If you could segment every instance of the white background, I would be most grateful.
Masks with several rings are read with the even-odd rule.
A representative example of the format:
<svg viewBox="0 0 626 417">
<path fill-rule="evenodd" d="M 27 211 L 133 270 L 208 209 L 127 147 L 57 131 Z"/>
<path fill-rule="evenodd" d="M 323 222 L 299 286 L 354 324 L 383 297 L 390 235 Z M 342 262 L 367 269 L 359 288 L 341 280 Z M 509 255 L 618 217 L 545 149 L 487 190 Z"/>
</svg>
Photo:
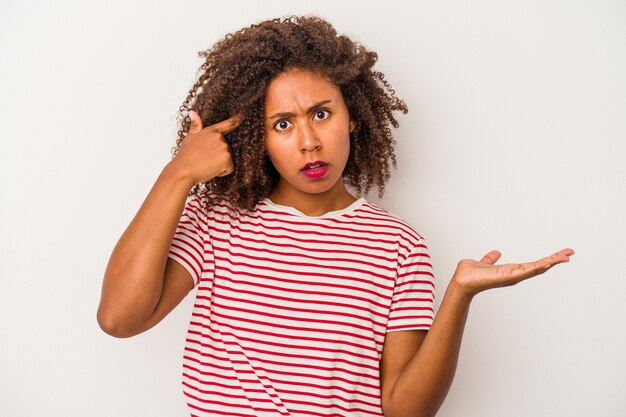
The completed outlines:
<svg viewBox="0 0 626 417">
<path fill-rule="evenodd" d="M 483 293 L 473 300 L 456 378 L 439 417 L 624 416 L 626 377 L 625 275 L 624 258 L 626 227 L 626 3 L 622 1 L 495 0 L 426 2 L 370 1 L 258 2 L 158 1 L 4 1 L 0 5 L 0 239 L 0 416 L 188 416 L 180 384 L 182 350 L 192 303 L 191 295 L 157 327 L 132 339 L 115 339 L 101 332 L 95 319 L 102 278 L 111 251 L 169 158 L 176 135 L 176 115 L 202 62 L 196 53 L 209 47 L 227 33 L 267 18 L 314 12 L 380 55 L 378 66 L 410 109 L 396 135 L 399 166 L 381 202 L 373 192 L 369 197 L 413 224 L 428 240 L 437 276 L 439 302 L 457 263 L 461 258 L 479 258 L 492 248 L 503 251 L 502 262 L 531 261 L 568 246 L 577 250 L 571 262 L 518 286 Z"/>
</svg>

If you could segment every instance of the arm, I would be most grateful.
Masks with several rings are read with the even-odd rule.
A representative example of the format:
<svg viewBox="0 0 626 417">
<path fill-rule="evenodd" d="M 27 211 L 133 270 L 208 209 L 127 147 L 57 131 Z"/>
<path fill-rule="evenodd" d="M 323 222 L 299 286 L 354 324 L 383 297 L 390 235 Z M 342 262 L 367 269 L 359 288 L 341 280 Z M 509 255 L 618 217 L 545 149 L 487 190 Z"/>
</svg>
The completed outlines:
<svg viewBox="0 0 626 417">
<path fill-rule="evenodd" d="M 106 333 L 118 337 L 129 337 L 145 331 L 156 324 L 176 306 L 192 288 L 193 282 L 188 272 L 176 262 L 168 259 L 168 252 L 189 192 L 193 185 L 218 176 L 229 175 L 234 169 L 228 145 L 222 135 L 237 127 L 242 118 L 231 118 L 203 129 L 199 116 L 193 113 L 191 129 L 182 144 L 176 157 L 163 170 L 134 218 L 115 246 L 105 272 L 97 318 L 99 325 Z"/>
<path fill-rule="evenodd" d="M 160 308 L 163 317 L 177 305 L 191 289 L 193 282 L 187 271 L 187 279 L 183 271 L 170 264 L 168 270 L 168 279 L 164 281 L 167 259 L 167 252 L 185 204 L 186 198 L 193 184 L 183 177 L 178 176 L 169 164 L 162 172 L 136 215 L 114 248 L 105 272 L 100 303 L 97 314 L 99 325 L 106 333 L 118 337 L 129 337 L 147 329 L 145 326 L 155 310 L 164 290 L 164 283 L 167 282 L 171 295 L 166 295 Z M 169 311 L 162 311 L 165 305 L 170 305 Z"/>
<path fill-rule="evenodd" d="M 470 260 L 461 261 L 447 289 L 437 314 L 428 333 L 421 337 L 409 335 L 415 332 L 397 332 L 406 334 L 388 334 L 385 343 L 381 368 L 383 410 L 386 417 L 432 417 L 437 413 L 450 388 L 456 368 L 464 329 L 471 301 L 475 295 L 482 291 L 492 288 L 513 285 L 523 280 L 543 273 L 556 264 L 569 261 L 569 257 L 575 253 L 570 249 L 566 249 L 551 256 L 532 263 L 519 264 L 493 265 L 501 257 L 498 251 L 492 251 L 479 262 Z M 386 349 L 390 349 L 390 355 L 386 354 Z"/>
</svg>

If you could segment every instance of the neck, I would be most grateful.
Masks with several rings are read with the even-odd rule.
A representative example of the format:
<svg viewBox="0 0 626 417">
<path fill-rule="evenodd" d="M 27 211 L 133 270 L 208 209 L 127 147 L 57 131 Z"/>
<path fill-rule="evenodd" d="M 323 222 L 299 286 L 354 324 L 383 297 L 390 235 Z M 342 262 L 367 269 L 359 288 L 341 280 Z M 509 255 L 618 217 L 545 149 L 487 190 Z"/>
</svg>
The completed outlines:
<svg viewBox="0 0 626 417">
<path fill-rule="evenodd" d="M 270 195 L 270 199 L 277 204 L 293 207 L 305 214 L 309 216 L 320 216 L 332 211 L 340 210 L 346 208 L 357 199 L 346 190 L 343 180 L 340 179 L 335 186 L 328 190 L 320 193 L 312 194 L 287 190 L 283 183 L 279 182 Z"/>
</svg>

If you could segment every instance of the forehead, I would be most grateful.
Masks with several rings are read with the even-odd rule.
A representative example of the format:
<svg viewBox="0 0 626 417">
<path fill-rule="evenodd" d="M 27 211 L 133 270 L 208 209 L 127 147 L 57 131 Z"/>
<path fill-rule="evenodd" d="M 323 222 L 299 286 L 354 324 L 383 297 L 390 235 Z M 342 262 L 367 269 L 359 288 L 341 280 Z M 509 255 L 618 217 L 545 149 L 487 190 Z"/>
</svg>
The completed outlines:
<svg viewBox="0 0 626 417">
<path fill-rule="evenodd" d="M 313 104 L 325 100 L 332 100 L 334 104 L 343 100 L 342 94 L 338 87 L 320 75 L 310 71 L 298 69 L 292 69 L 282 73 L 272 80 L 267 89 L 265 99 L 265 115 L 277 112 L 298 112 L 303 111 Z"/>
</svg>

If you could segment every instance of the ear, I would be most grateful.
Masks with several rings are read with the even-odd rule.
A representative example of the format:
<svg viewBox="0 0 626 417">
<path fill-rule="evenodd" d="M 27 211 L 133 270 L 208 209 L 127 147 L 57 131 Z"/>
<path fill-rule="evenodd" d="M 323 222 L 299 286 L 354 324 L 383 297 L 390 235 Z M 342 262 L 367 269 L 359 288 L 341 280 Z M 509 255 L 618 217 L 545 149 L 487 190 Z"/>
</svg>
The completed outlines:
<svg viewBox="0 0 626 417">
<path fill-rule="evenodd" d="M 349 123 L 349 131 L 352 132 L 353 132 L 356 127 L 356 123 L 355 121 L 351 119 Z"/>
</svg>

